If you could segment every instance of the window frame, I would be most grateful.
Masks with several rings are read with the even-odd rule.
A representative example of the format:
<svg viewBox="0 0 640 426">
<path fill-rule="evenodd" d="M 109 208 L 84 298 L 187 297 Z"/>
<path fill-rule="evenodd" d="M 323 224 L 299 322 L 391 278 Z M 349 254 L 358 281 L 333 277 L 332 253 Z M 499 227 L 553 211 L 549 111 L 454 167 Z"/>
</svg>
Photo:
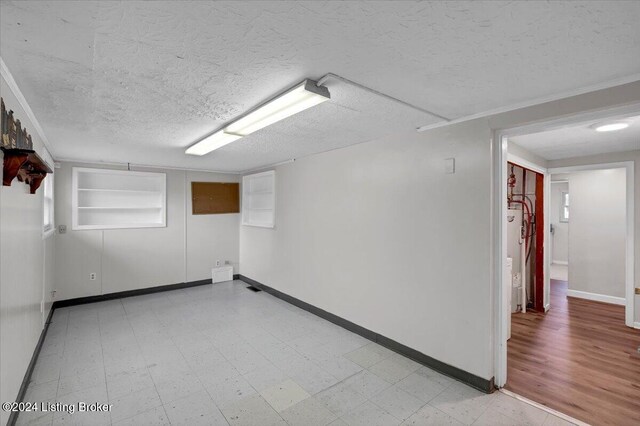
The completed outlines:
<svg viewBox="0 0 640 426">
<path fill-rule="evenodd" d="M 569 209 L 570 205 L 569 196 L 569 191 L 561 191 L 560 209 L 559 216 L 559 221 L 563 223 L 568 223 L 570 215 Z"/>
<path fill-rule="evenodd" d="M 55 230 L 55 196 L 54 177 L 54 173 L 48 173 L 44 180 L 43 189 L 43 224 L 42 233 L 43 239 L 47 238 L 54 234 Z"/>
</svg>

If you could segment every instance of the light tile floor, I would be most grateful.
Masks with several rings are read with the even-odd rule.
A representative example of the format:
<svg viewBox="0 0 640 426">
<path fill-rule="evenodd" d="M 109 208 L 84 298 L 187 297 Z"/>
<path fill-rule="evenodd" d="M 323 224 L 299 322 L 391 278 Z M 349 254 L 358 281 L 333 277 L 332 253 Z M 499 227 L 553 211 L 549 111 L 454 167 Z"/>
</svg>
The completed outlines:
<svg viewBox="0 0 640 426">
<path fill-rule="evenodd" d="M 55 403 L 100 402 L 113 404 L 113 409 L 106 413 L 27 412 L 19 416 L 17 424 L 130 425 L 348 425 L 560 425 L 569 423 L 502 393 L 484 394 L 263 292 L 248 291 L 244 282 L 236 281 L 66 308 L 56 310 L 25 399 Z"/>
</svg>

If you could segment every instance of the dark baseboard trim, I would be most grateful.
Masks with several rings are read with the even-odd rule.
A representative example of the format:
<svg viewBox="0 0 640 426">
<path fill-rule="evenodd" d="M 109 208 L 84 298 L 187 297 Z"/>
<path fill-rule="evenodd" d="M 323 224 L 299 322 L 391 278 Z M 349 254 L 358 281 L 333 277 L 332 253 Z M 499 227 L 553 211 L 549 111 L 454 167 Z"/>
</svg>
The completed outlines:
<svg viewBox="0 0 640 426">
<path fill-rule="evenodd" d="M 346 329 L 392 350 L 417 362 L 455 379 L 481 391 L 487 393 L 492 393 L 495 389 L 494 378 L 488 380 L 433 358 L 416 350 L 345 319 L 266 285 L 240 274 L 239 279 L 243 281 L 291 304 L 316 315 Z"/>
<path fill-rule="evenodd" d="M 57 301 L 53 302 L 53 309 L 79 305 L 98 302 L 129 297 L 149 294 L 186 288 L 209 284 L 213 283 L 211 279 L 206 279 L 202 280 L 173 284 L 137 289 L 105 294 Z"/>
<path fill-rule="evenodd" d="M 18 394 L 16 398 L 16 402 L 21 402 L 23 401 L 33 373 L 35 366 L 43 345 L 53 315 L 54 309 L 53 305 L 52 305 L 35 348 L 33 354 L 22 381 Z M 16 411 L 12 411 L 7 422 L 7 426 L 14 426 L 20 413 Z"/>
</svg>

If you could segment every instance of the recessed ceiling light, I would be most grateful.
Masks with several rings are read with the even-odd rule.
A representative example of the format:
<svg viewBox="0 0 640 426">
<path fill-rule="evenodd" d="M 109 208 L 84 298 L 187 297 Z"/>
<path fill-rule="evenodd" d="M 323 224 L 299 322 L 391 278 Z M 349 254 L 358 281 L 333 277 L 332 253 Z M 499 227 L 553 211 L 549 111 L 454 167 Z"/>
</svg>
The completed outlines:
<svg viewBox="0 0 640 426">
<path fill-rule="evenodd" d="M 613 123 L 608 123 L 604 124 L 600 123 L 593 126 L 594 129 L 599 132 L 607 132 L 621 130 L 626 128 L 629 127 L 629 124 L 625 122 L 611 122 Z"/>
<path fill-rule="evenodd" d="M 237 140 L 269 125 L 326 101 L 330 99 L 330 93 L 326 87 L 317 85 L 315 81 L 308 79 L 290 89 L 235 120 L 219 131 L 189 147 L 185 152 L 194 155 L 203 155 Z"/>
</svg>

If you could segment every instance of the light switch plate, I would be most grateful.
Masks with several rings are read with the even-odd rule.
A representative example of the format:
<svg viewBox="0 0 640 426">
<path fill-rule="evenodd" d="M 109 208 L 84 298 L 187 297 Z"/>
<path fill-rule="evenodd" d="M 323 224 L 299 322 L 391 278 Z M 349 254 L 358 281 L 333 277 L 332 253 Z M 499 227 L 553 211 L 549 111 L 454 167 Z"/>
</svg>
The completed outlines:
<svg viewBox="0 0 640 426">
<path fill-rule="evenodd" d="M 445 173 L 447 174 L 451 174 L 455 173 L 455 158 L 448 158 L 446 159 L 445 160 Z"/>
</svg>

